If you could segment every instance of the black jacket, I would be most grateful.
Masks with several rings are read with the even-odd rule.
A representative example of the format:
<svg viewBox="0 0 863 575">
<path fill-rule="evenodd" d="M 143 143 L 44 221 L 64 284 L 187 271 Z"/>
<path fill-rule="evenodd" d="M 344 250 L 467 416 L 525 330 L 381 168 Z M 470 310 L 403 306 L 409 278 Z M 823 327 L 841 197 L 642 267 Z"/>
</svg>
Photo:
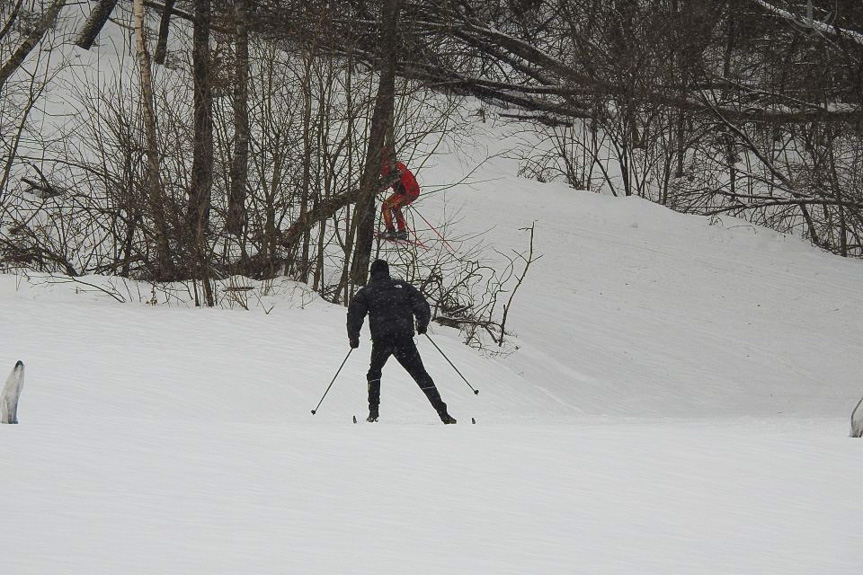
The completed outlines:
<svg viewBox="0 0 863 575">
<path fill-rule="evenodd" d="M 429 304 L 418 290 L 407 282 L 390 278 L 388 271 L 380 270 L 372 274 L 370 282 L 356 293 L 349 304 L 347 316 L 347 330 L 349 339 L 358 339 L 365 316 L 369 314 L 369 326 L 372 339 L 404 337 L 411 338 L 414 334 L 414 316 L 421 331 L 428 326 L 431 314 Z"/>
</svg>

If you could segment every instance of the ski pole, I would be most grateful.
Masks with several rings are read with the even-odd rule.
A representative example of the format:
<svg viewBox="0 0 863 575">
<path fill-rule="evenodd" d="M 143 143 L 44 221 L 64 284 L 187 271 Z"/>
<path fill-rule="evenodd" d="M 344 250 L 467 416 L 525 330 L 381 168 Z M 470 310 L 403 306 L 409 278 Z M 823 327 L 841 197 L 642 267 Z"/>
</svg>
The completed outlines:
<svg viewBox="0 0 863 575">
<path fill-rule="evenodd" d="M 470 388 L 474 393 L 474 394 L 478 396 L 479 390 L 474 388 L 463 375 L 436 343 L 432 340 L 430 336 L 426 333 L 425 335 L 434 346 L 441 354 Z"/>
<path fill-rule="evenodd" d="M 337 371 L 318 404 L 315 409 L 311 410 L 312 415 L 316 414 L 317 411 L 339 374 L 353 350 L 355 348 L 351 348 L 343 361 Z"/>
<path fill-rule="evenodd" d="M 414 207 L 410 205 L 410 209 L 418 215 L 435 233 L 443 242 L 453 254 L 456 254 L 456 251 L 450 244 L 430 222 Z"/>
</svg>

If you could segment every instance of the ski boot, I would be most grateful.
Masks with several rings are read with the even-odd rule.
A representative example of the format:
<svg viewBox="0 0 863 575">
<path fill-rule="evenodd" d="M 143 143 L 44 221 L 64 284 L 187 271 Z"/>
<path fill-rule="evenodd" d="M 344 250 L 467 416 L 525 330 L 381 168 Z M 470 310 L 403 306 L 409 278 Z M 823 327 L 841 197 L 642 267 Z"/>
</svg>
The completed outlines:
<svg viewBox="0 0 863 575">
<path fill-rule="evenodd" d="M 370 408 L 369 415 L 366 420 L 366 421 L 370 423 L 377 422 L 379 417 L 378 409 L 374 408 Z"/>
<path fill-rule="evenodd" d="M 444 411 L 444 412 L 439 413 L 439 416 L 441 420 L 444 424 L 456 424 L 457 420 Z"/>
</svg>

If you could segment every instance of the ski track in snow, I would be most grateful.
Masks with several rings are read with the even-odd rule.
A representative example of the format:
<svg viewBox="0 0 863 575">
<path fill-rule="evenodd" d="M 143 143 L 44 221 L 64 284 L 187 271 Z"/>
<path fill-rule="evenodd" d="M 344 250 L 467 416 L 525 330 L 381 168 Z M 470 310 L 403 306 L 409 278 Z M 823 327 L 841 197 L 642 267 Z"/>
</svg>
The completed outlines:
<svg viewBox="0 0 863 575">
<path fill-rule="evenodd" d="M 640 420 L 564 424 L 435 426 L 375 424 L 335 426 L 159 423 L 18 426 L 2 440 L 3 461 L 16 460 L 15 472 L 3 474 L 4 516 L 0 537 L 9 572 L 43 573 L 80 572 L 349 573 L 559 573 L 574 572 L 633 573 L 840 573 L 855 562 L 861 504 L 848 480 L 863 472 L 856 443 L 843 438 L 836 423 L 732 421 L 647 422 Z"/>
</svg>

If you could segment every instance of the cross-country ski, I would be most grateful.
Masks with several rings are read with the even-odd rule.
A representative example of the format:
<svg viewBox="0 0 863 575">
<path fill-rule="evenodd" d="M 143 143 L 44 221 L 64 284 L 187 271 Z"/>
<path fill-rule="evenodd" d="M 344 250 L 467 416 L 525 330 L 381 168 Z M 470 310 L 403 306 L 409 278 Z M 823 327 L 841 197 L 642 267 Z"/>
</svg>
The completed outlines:
<svg viewBox="0 0 863 575">
<path fill-rule="evenodd" d="M 24 383 L 24 365 L 22 361 L 17 361 L 12 371 L 6 381 L 0 400 L 0 423 L 7 424 L 18 424 L 17 413 L 19 400 Z"/>
<path fill-rule="evenodd" d="M 863 405 L 863 397 L 857 403 L 851 415 L 851 437 L 859 438 L 863 436 L 863 408 L 860 407 Z"/>
</svg>

